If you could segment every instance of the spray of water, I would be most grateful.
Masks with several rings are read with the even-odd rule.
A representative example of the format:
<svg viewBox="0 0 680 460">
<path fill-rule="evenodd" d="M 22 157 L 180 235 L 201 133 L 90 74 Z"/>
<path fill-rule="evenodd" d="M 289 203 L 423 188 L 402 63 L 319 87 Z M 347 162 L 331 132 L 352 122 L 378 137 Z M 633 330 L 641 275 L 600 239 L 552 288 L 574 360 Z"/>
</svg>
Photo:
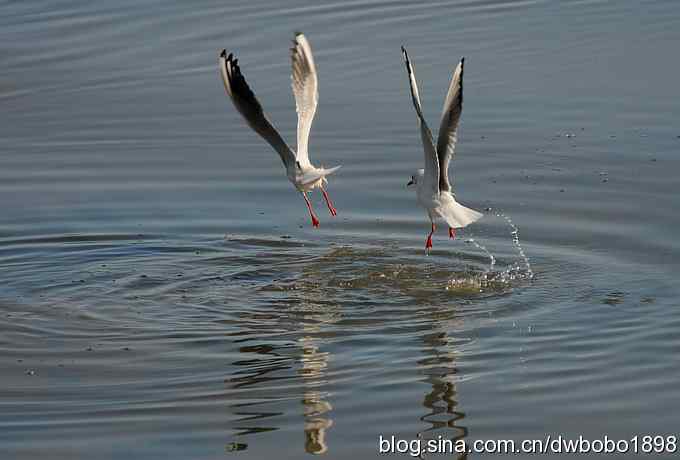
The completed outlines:
<svg viewBox="0 0 680 460">
<path fill-rule="evenodd" d="M 514 271 L 518 274 L 522 274 L 522 277 L 530 280 L 533 279 L 534 275 L 530 262 L 520 242 L 519 235 L 519 229 L 513 222 L 511 218 L 499 210 L 495 215 L 505 220 L 511 229 L 511 234 L 513 243 L 520 257 L 525 269 L 523 275 L 519 262 L 509 269 Z"/>
<path fill-rule="evenodd" d="M 519 229 L 513 222 L 511 218 L 501 211 L 496 211 L 495 216 L 503 219 L 509 227 L 513 245 L 517 252 L 519 259 L 510 264 L 503 270 L 495 271 L 497 260 L 493 253 L 490 252 L 484 244 L 473 238 L 468 238 L 466 242 L 472 245 L 486 256 L 489 261 L 489 265 L 479 276 L 469 277 L 459 277 L 449 280 L 448 288 L 454 288 L 458 289 L 474 287 L 476 289 L 483 290 L 490 287 L 506 286 L 516 281 L 533 279 L 534 275 L 530 262 L 519 239 Z"/>
<path fill-rule="evenodd" d="M 469 238 L 465 241 L 474 246 L 486 255 L 489 259 L 489 265 L 483 273 L 483 280 L 486 281 L 489 274 L 493 272 L 496 262 L 495 256 L 483 245 L 481 244 L 473 238 Z"/>
</svg>

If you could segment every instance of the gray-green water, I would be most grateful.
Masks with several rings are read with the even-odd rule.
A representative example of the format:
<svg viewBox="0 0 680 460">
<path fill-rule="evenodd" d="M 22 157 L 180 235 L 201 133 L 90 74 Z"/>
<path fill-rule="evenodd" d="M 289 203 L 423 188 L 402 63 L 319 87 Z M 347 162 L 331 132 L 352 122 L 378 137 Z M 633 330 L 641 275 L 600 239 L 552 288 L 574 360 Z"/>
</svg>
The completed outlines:
<svg viewBox="0 0 680 460">
<path fill-rule="evenodd" d="M 680 5 L 675 1 L 480 1 L 222 2 L 0 0 L 0 455 L 2 459 L 138 459 L 299 458 L 314 452 L 334 459 L 377 458 L 379 434 L 404 438 L 525 439 L 553 435 L 624 438 L 645 434 L 679 434 L 678 389 L 680 382 L 678 195 Z M 340 216 L 328 217 L 319 194 L 313 195 L 322 228 L 312 229 L 303 202 L 287 181 L 273 150 L 247 128 L 226 97 L 217 72 L 217 55 L 223 47 L 238 54 L 243 71 L 274 122 L 293 146 L 296 117 L 290 85 L 288 47 L 294 30 L 303 30 L 313 45 L 320 82 L 320 103 L 310 140 L 311 158 L 324 165 L 344 164 L 328 186 Z M 452 242 L 441 229 L 429 258 L 422 249 L 430 225 L 405 184 L 423 157 L 399 47 L 406 44 L 415 64 L 426 116 L 434 128 L 454 64 L 466 56 L 465 102 L 457 154 L 451 170 L 459 197 L 469 206 L 491 211 Z M 508 222 L 511 218 L 535 276 L 531 281 Z"/>
</svg>

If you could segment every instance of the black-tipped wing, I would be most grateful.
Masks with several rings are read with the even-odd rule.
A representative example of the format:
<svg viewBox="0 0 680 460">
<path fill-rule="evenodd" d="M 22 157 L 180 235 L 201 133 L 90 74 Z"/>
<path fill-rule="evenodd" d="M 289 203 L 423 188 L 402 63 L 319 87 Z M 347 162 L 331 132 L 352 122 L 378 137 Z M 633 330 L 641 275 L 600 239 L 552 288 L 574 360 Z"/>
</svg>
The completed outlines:
<svg viewBox="0 0 680 460">
<path fill-rule="evenodd" d="M 418 89 L 413 67 L 408 57 L 406 50 L 402 47 L 402 52 L 408 74 L 412 101 L 416 112 L 421 134 L 421 138 L 424 148 L 425 170 L 423 187 L 430 188 L 433 194 L 439 192 L 439 185 L 440 167 L 431 132 L 423 116 L 421 104 L 419 97 Z"/>
<path fill-rule="evenodd" d="M 236 108 L 242 115 L 250 127 L 267 141 L 279 154 L 286 168 L 295 164 L 295 155 L 267 118 L 259 102 L 243 76 L 237 61 L 231 53 L 227 56 L 226 50 L 222 50 L 219 59 L 220 73 L 226 90 Z"/>
<path fill-rule="evenodd" d="M 291 49 L 292 73 L 292 87 L 296 103 L 296 110 L 298 115 L 296 160 L 303 166 L 309 166 L 308 143 L 312 122 L 317 108 L 318 100 L 318 80 L 311 48 L 305 36 L 298 32 L 295 37 L 294 45 Z"/>
<path fill-rule="evenodd" d="M 457 66 L 453 74 L 452 78 L 444 104 L 441 122 L 438 135 L 437 148 L 437 152 L 440 172 L 439 187 L 441 191 L 451 191 L 451 185 L 449 181 L 448 172 L 449 163 L 454 154 L 457 137 L 457 133 L 460 117 L 462 112 L 463 94 L 463 85 L 464 57 Z"/>
</svg>

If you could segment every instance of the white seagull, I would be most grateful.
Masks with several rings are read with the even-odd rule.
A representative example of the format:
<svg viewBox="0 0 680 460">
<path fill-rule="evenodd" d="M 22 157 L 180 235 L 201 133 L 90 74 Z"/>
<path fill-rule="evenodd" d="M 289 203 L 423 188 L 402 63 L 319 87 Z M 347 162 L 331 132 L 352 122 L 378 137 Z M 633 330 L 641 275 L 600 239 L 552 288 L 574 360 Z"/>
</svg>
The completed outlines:
<svg viewBox="0 0 680 460">
<path fill-rule="evenodd" d="M 298 118 L 297 129 L 297 149 L 294 153 L 268 119 L 255 95 L 248 85 L 232 53 L 228 54 L 223 49 L 219 58 L 220 73 L 226 90 L 235 106 L 251 128 L 266 140 L 280 156 L 284 164 L 288 178 L 305 199 L 314 227 L 319 227 L 319 221 L 306 194 L 315 188 L 320 188 L 331 215 L 338 215 L 323 185 L 327 182 L 326 176 L 338 170 L 340 166 L 327 169 L 314 167 L 310 162 L 308 152 L 308 141 L 311 127 L 318 103 L 318 80 L 311 48 L 303 33 L 296 33 L 291 50 L 292 70 L 292 87 L 295 99 Z"/>
<path fill-rule="evenodd" d="M 464 57 L 460 62 L 454 72 L 444 104 L 436 148 L 430 130 L 427 125 L 423 115 L 416 81 L 413 68 L 409 60 L 406 50 L 402 46 L 402 51 L 409 78 L 411 94 L 421 132 L 421 139 L 424 147 L 425 169 L 418 169 L 406 186 L 416 185 L 418 203 L 425 208 L 431 222 L 431 229 L 426 242 L 426 251 L 432 247 L 432 236 L 436 229 L 435 220 L 440 217 L 449 225 L 449 238 L 455 238 L 455 229 L 464 227 L 480 219 L 484 215 L 458 203 L 452 190 L 448 175 L 448 165 L 454 153 L 457 136 L 457 130 L 462 110 Z"/>
</svg>

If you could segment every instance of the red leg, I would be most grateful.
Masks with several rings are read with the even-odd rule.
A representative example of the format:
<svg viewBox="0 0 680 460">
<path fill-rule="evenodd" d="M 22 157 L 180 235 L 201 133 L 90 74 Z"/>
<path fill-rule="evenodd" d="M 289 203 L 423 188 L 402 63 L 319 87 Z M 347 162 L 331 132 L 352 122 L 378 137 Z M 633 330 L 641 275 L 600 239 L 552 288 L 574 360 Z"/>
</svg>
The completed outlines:
<svg viewBox="0 0 680 460">
<path fill-rule="evenodd" d="M 449 235 L 450 239 L 455 239 L 456 235 L 456 231 L 455 228 L 449 227 Z"/>
<path fill-rule="evenodd" d="M 312 206 L 305 192 L 301 192 L 304 198 L 310 214 L 312 221 L 312 225 L 316 228 L 320 227 L 319 226 L 319 221 L 314 212 L 312 208 Z"/>
<path fill-rule="evenodd" d="M 325 200 L 330 213 L 333 217 L 337 215 L 337 211 L 334 207 L 327 192 L 326 191 L 322 186 L 321 189 L 323 196 Z"/>
<path fill-rule="evenodd" d="M 436 229 L 436 227 L 434 223 L 432 223 L 431 226 L 431 231 L 428 236 L 426 243 L 426 250 L 429 250 L 431 247 L 432 249 L 432 236 Z"/>
</svg>

